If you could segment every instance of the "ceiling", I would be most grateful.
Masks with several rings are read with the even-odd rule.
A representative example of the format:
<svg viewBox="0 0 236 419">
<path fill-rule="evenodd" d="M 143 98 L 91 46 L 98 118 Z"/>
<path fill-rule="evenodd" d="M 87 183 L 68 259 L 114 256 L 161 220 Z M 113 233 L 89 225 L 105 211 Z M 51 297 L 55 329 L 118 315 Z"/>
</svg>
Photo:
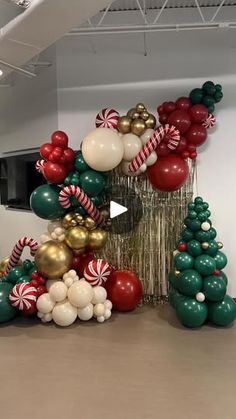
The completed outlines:
<svg viewBox="0 0 236 419">
<path fill-rule="evenodd" d="M 115 0 L 110 7 L 110 11 L 138 10 L 138 6 L 136 0 Z M 165 7 L 168 8 L 177 8 L 196 7 L 196 0 L 168 0 L 168 1 Z M 164 0 L 140 0 L 141 7 L 148 9 L 161 9 L 164 3 Z M 221 4 L 222 0 L 199 0 L 198 3 L 200 7 L 217 7 Z M 229 6 L 236 5 L 236 1 L 232 0 L 225 0 L 224 5 Z"/>
</svg>

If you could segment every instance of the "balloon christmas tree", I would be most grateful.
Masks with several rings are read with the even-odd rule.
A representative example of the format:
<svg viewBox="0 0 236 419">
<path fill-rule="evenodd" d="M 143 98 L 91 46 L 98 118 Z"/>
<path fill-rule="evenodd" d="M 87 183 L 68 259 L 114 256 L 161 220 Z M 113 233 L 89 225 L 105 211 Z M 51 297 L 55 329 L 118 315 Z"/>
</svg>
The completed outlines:
<svg viewBox="0 0 236 419">
<path fill-rule="evenodd" d="M 184 221 L 186 227 L 183 231 L 174 257 L 175 271 L 169 274 L 169 281 L 171 286 L 170 295 L 170 303 L 176 310 L 177 316 L 183 325 L 189 327 L 198 327 L 203 325 L 207 319 L 215 325 L 226 326 L 232 322 L 236 316 L 236 304 L 232 298 L 226 294 L 227 282 L 227 278 L 223 270 L 227 263 L 227 257 L 221 250 L 224 244 L 216 241 L 216 231 L 212 226 L 208 203 L 203 201 L 202 197 L 196 197 L 194 202 L 189 203 L 187 216 Z"/>
</svg>

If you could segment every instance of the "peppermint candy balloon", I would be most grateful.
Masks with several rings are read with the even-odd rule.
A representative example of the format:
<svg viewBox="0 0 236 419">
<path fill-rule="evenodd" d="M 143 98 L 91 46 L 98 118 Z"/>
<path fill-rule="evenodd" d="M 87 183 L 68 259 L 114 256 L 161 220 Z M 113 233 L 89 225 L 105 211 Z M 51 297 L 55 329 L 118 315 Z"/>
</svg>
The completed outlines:
<svg viewBox="0 0 236 419">
<path fill-rule="evenodd" d="M 116 129 L 119 117 L 119 113 L 115 110 L 114 109 L 104 108 L 97 114 L 95 121 L 96 128 L 107 128 Z"/>
<path fill-rule="evenodd" d="M 9 295 L 9 300 L 11 304 L 12 305 L 20 310 L 27 310 L 36 305 L 37 293 L 37 289 L 29 284 L 30 283 L 19 283 L 14 286 Z"/>
<path fill-rule="evenodd" d="M 92 259 L 85 268 L 84 271 L 84 277 L 88 283 L 93 286 L 101 285 L 106 282 L 110 275 L 112 271 L 112 269 L 111 265 L 103 259 Z"/>
</svg>

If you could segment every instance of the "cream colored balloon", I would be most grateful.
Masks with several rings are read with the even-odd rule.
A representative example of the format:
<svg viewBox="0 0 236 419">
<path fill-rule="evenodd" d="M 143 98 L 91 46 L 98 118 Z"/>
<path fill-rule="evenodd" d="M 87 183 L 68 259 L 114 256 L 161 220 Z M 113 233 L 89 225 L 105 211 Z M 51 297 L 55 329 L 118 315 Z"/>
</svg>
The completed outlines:
<svg viewBox="0 0 236 419">
<path fill-rule="evenodd" d="M 38 299 L 36 304 L 37 308 L 38 311 L 44 314 L 46 314 L 50 313 L 53 309 L 55 305 L 55 302 L 53 301 L 52 300 L 49 294 L 50 293 L 43 293 Z"/>
<path fill-rule="evenodd" d="M 64 301 L 56 304 L 52 312 L 52 317 L 54 322 L 58 325 L 64 327 L 68 326 L 74 323 L 77 317 L 77 308 L 70 304 L 71 303 L 67 300 Z"/>
<path fill-rule="evenodd" d="M 150 166 L 154 164 L 157 160 L 157 155 L 155 151 L 153 151 L 145 162 L 146 166 Z"/>
<path fill-rule="evenodd" d="M 100 317 L 105 315 L 105 313 L 106 309 L 104 304 L 100 303 L 99 303 L 95 305 L 93 311 L 95 317 Z"/>
<path fill-rule="evenodd" d="M 104 316 L 107 321 L 111 316 L 112 313 L 110 312 L 112 311 L 106 308 Z"/>
<path fill-rule="evenodd" d="M 47 229 L 48 227 L 48 232 L 51 234 L 55 229 L 55 228 L 63 226 L 62 225 L 62 221 L 60 220 L 51 220 L 53 221 L 49 221 L 48 225 Z"/>
<path fill-rule="evenodd" d="M 129 172 L 129 166 L 131 162 L 127 162 L 123 160 L 121 164 L 121 169 L 123 174 L 127 176 L 133 177 L 138 175 L 142 173 L 140 170 L 140 168 L 137 172 L 133 173 L 135 172 Z"/>
<path fill-rule="evenodd" d="M 51 286 L 56 282 L 60 280 L 60 278 L 56 279 L 50 279 L 46 281 L 46 286 L 48 293 L 49 291 Z"/>
<path fill-rule="evenodd" d="M 82 153 L 85 160 L 88 165 L 93 169 L 99 171 L 108 171 L 113 169 L 118 166 L 122 159 L 123 158 L 124 150 L 123 144 L 121 139 L 117 132 L 112 130 L 108 128 L 97 128 L 89 133 L 83 140 L 82 145 Z"/>
<path fill-rule="evenodd" d="M 100 286 L 93 287 L 94 296 L 93 294 L 92 304 L 104 303 L 106 300 L 107 296 L 107 292 L 105 288 Z"/>
<path fill-rule="evenodd" d="M 78 315 L 79 319 L 83 321 L 87 321 L 91 319 L 93 316 L 93 304 L 90 303 L 90 304 L 83 308 L 78 309 Z"/>
<path fill-rule="evenodd" d="M 112 302 L 110 300 L 106 300 L 104 304 L 106 308 L 106 309 L 111 310 L 112 308 Z"/>
<path fill-rule="evenodd" d="M 154 130 L 149 128 L 150 129 L 148 129 L 144 132 L 145 133 L 141 135 L 140 138 L 143 145 L 147 143 L 147 142 L 152 136 L 154 132 Z"/>
<path fill-rule="evenodd" d="M 68 298 L 71 304 L 72 304 L 76 307 L 81 308 L 83 308 L 90 304 L 93 297 L 93 290 L 91 285 L 82 279 L 81 281 L 77 281 L 72 284 L 68 291 Z"/>
<path fill-rule="evenodd" d="M 68 289 L 64 282 L 62 281 L 56 281 L 55 283 L 51 285 L 49 292 L 50 297 L 52 301 L 59 302 L 64 301 L 67 296 Z"/>
<path fill-rule="evenodd" d="M 130 133 L 123 135 L 122 140 L 124 148 L 124 151 L 123 160 L 128 161 L 132 161 L 137 154 L 138 154 L 141 149 L 142 145 L 142 143 L 140 139 L 137 135 Z"/>
</svg>

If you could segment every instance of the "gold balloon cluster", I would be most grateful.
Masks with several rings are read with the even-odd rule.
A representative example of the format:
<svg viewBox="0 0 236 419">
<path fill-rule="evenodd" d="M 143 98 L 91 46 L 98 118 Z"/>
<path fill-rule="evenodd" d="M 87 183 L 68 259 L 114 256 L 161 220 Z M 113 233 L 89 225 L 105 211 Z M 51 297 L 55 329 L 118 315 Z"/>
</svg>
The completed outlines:
<svg viewBox="0 0 236 419">
<path fill-rule="evenodd" d="M 6 272 L 6 270 L 10 257 L 4 257 L 0 262 L 0 278 L 5 276 Z M 17 266 L 21 266 L 23 262 L 21 261 L 23 260 L 19 260 L 17 264 Z"/>
<path fill-rule="evenodd" d="M 147 128 L 155 129 L 156 123 L 156 119 L 154 115 L 149 113 L 143 103 L 138 103 L 135 108 L 131 108 L 127 113 L 127 115 L 123 116 L 118 119 L 118 123 L 117 128 L 122 134 L 126 134 L 131 132 L 137 136 L 141 136 Z"/>
</svg>

